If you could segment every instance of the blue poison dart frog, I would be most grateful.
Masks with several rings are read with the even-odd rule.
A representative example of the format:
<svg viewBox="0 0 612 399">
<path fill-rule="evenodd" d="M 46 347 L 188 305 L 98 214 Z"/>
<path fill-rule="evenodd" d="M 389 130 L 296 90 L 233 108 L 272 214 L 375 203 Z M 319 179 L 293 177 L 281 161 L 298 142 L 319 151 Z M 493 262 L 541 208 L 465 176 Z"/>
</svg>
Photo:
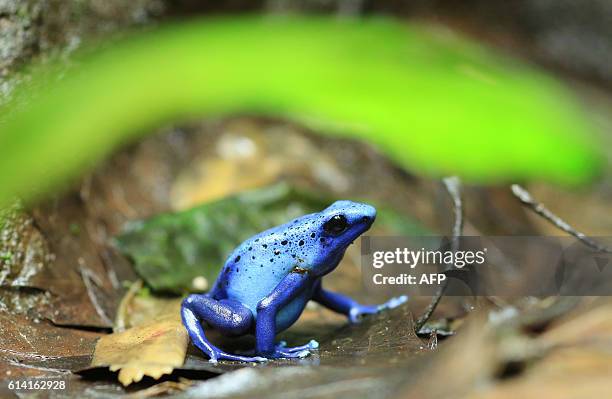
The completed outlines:
<svg viewBox="0 0 612 399">
<path fill-rule="evenodd" d="M 205 294 L 192 294 L 183 301 L 181 309 L 182 320 L 194 344 L 208 356 L 212 363 L 222 359 L 234 361 L 259 362 L 274 358 L 303 358 L 320 345 L 313 340 L 303 346 L 287 347 L 284 342 L 275 343 L 276 334 L 286 329 L 295 322 L 311 299 L 336 312 L 346 315 L 351 322 L 358 322 L 362 316 L 398 306 L 408 300 L 405 296 L 394 298 L 381 305 L 361 305 L 345 295 L 328 291 L 322 287 L 322 277 L 334 270 L 342 259 L 347 248 L 354 240 L 370 228 L 376 217 L 376 209 L 370 205 L 348 201 L 337 201 L 323 211 L 300 217 L 286 224 L 269 229 L 246 240 L 235 249 L 227 260 L 211 291 Z M 205 329 L 210 327 L 227 336 L 255 335 L 256 341 L 255 356 L 250 357 L 227 353 L 211 344 L 205 336 Z"/>
</svg>

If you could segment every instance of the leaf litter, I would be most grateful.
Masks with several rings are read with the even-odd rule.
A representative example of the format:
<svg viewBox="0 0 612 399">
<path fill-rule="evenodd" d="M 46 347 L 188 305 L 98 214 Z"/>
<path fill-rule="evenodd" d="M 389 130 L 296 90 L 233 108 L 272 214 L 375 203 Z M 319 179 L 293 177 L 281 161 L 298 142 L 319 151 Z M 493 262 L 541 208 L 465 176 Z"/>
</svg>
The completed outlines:
<svg viewBox="0 0 612 399">
<path fill-rule="evenodd" d="M 301 362 L 275 361 L 265 365 L 224 364 L 215 368 L 185 342 L 186 360 L 170 375 L 165 374 L 155 386 L 150 378 L 131 385 L 129 390 L 70 375 L 73 392 L 97 392 L 106 396 L 121 396 L 127 392 L 149 394 L 169 393 L 191 397 L 286 397 L 352 397 L 365 393 L 372 397 L 456 397 L 503 398 L 517 392 L 542 398 L 550 391 L 567 398 L 579 391 L 585 398 L 605 388 L 605 378 L 610 375 L 608 349 L 610 336 L 606 320 L 610 304 L 579 298 L 570 305 L 544 299 L 517 303 L 515 299 L 486 298 L 471 304 L 477 310 L 464 320 L 465 308 L 445 297 L 421 339 L 412 335 L 410 310 L 421 312 L 423 301 L 415 297 L 407 306 L 367 320 L 359 326 L 347 326 L 345 320 L 313 305 L 308 308 L 299 323 L 281 337 L 294 345 L 317 336 L 322 350 Z M 203 136 L 172 132 L 120 153 L 83 183 L 78 198 L 68 196 L 57 203 L 36 209 L 33 214 L 51 253 L 59 257 L 61 266 L 52 276 L 75 273 L 81 278 L 72 280 L 80 297 L 69 300 L 71 285 L 61 285 L 55 276 L 46 284 L 3 288 L 8 298 L 22 298 L 22 316 L 9 314 L 2 323 L 4 372 L 38 375 L 78 370 L 91 360 L 95 340 L 106 333 L 113 323 L 103 322 L 91 298 L 100 298 L 100 307 L 112 322 L 120 295 L 107 304 L 101 287 L 113 287 L 110 292 L 123 292 L 123 287 L 114 284 L 111 269 L 117 273 L 118 281 L 134 280 L 134 275 L 123 275 L 129 264 L 111 248 L 97 245 L 120 231 L 126 220 L 140 219 L 177 209 L 170 198 L 173 182 L 200 153 L 179 143 L 191 140 L 205 142 Z M 365 183 L 334 191 L 334 196 L 367 196 L 370 187 L 403 212 L 414 212 L 425 226 L 445 225 L 447 204 L 437 208 L 437 186 L 412 177 L 400 184 L 393 169 L 384 169 L 372 153 L 357 146 L 348 152 L 367 157 L 377 179 L 370 179 L 360 160 L 338 160 L 340 173 L 350 176 L 356 171 Z M 178 324 L 170 299 L 147 296 L 141 291 L 131 299 L 123 315 L 125 332 L 138 327 L 142 337 L 168 338 Z M 498 207 L 513 198 L 493 188 L 466 188 L 467 232 L 507 231 L 517 227 L 500 216 Z M 330 278 L 331 285 L 344 292 L 361 295 L 350 252 L 344 264 Z M 130 369 L 124 381 L 133 381 L 150 366 L 153 376 L 167 370 L 167 362 L 161 365 L 143 349 L 144 356 L 137 369 Z M 37 297 L 44 303 L 50 294 L 59 313 L 52 324 L 44 314 L 30 316 L 30 309 L 45 309 L 31 300 Z M 91 291 L 83 283 L 79 257 L 61 255 L 70 251 L 99 254 L 85 259 L 85 267 L 98 277 L 90 277 Z M 513 207 L 511 219 L 528 222 L 521 228 L 537 232 L 538 224 L 530 224 L 521 207 Z M 316 144 L 317 152 L 326 147 L 338 153 L 348 144 L 325 140 L 324 145 Z M 75 299 L 89 304 L 82 316 L 71 313 Z M 252 342 L 226 342 L 227 348 L 240 350 L 251 346 Z M 70 324 L 97 327 L 89 332 L 67 328 Z M 245 124 L 259 136 L 256 126 L 271 126 L 247 120 Z M 51 345 L 42 332 L 47 329 L 60 344 Z M 126 359 L 116 358 L 99 363 L 124 365 Z M 33 351 L 17 332 L 22 331 L 37 349 Z M 393 190 L 382 189 L 378 180 L 388 179 Z M 207 380 L 182 384 L 180 378 L 187 370 L 189 380 Z M 434 330 L 452 334 L 452 339 L 444 339 L 443 334 L 431 335 Z M 235 186 L 226 186 L 227 194 L 243 191 Z M 155 317 L 160 317 L 163 330 L 155 327 Z M 201 177 L 190 182 L 194 189 L 202 182 Z M 172 355 L 177 359 L 182 346 L 178 345 Z M 227 380 L 210 377 L 227 373 Z M 292 127 L 283 124 L 281 128 L 291 131 Z M 296 176 L 305 170 L 292 170 Z M 319 140 L 306 135 L 314 144 Z M 105 228 L 95 227 L 102 220 Z M 11 322 L 16 328 L 6 331 Z M 477 204 L 478 213 L 469 204 Z M 38 325 L 30 317 L 39 317 Z M 276 181 L 272 176 L 265 183 Z"/>
</svg>

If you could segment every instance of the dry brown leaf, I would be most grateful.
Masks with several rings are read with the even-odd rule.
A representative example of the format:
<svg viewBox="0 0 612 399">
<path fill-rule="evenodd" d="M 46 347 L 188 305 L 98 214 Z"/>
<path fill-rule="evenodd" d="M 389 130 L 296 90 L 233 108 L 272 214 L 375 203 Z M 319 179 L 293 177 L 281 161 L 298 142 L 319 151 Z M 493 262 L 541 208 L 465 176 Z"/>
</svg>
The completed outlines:
<svg viewBox="0 0 612 399">
<path fill-rule="evenodd" d="M 122 332 L 114 333 L 103 337 L 97 342 L 92 363 L 93 367 L 108 366 L 112 372 L 119 370 L 118 380 L 125 386 L 140 381 L 145 375 L 158 380 L 162 375 L 171 373 L 173 369 L 182 365 L 185 357 L 188 341 L 188 335 L 181 322 L 180 315 L 180 300 L 166 300 L 165 306 L 161 306 L 156 316 L 140 323 Z"/>
</svg>

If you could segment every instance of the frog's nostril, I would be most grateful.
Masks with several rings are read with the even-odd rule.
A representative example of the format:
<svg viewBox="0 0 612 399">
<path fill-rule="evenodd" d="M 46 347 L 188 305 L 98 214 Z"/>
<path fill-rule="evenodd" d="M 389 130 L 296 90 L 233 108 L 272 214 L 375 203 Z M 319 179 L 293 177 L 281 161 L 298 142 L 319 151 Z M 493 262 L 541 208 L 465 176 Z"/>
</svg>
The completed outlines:
<svg viewBox="0 0 612 399">
<path fill-rule="evenodd" d="M 372 219 L 368 216 L 364 216 L 361 218 L 362 222 L 367 223 Z"/>
</svg>

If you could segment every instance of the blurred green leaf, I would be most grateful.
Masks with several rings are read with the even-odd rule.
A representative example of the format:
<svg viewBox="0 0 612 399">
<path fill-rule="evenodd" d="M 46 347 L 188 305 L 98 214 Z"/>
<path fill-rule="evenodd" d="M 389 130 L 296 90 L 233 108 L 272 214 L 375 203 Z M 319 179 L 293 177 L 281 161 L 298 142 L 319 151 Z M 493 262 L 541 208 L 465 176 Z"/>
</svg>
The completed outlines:
<svg viewBox="0 0 612 399">
<path fill-rule="evenodd" d="M 114 240 L 117 247 L 134 262 L 136 271 L 153 290 L 177 294 L 198 290 L 194 285 L 194 278 L 204 277 L 210 286 L 215 280 L 227 257 L 236 246 L 249 237 L 274 226 L 282 224 L 304 214 L 320 211 L 332 203 L 333 199 L 293 188 L 285 184 L 278 184 L 273 186 L 246 192 L 184 211 L 159 215 L 147 220 L 128 223 L 124 232 Z M 392 235 L 409 235 L 428 234 L 416 222 L 389 209 L 379 208 L 377 226 L 383 226 Z"/>
<path fill-rule="evenodd" d="M 511 59 L 493 53 L 446 32 L 405 25 L 388 19 L 340 20 L 335 18 L 251 16 L 209 19 L 157 29 L 108 46 L 105 50 L 77 57 L 79 65 L 58 78 L 48 71 L 38 71 L 16 96 L 28 99 L 26 106 L 11 104 L 1 111 L 6 118 L 0 129 L 0 204 L 13 194 L 32 197 L 33 192 L 50 190 L 67 177 L 74 177 L 117 145 L 169 121 L 205 115 L 225 115 L 242 111 L 283 116 L 320 128 L 322 132 L 354 136 L 373 143 L 402 166 L 434 176 L 456 174 L 472 180 L 539 178 L 570 184 L 586 181 L 600 171 L 600 158 L 589 138 L 590 126 L 570 95 L 554 80 Z"/>
</svg>

